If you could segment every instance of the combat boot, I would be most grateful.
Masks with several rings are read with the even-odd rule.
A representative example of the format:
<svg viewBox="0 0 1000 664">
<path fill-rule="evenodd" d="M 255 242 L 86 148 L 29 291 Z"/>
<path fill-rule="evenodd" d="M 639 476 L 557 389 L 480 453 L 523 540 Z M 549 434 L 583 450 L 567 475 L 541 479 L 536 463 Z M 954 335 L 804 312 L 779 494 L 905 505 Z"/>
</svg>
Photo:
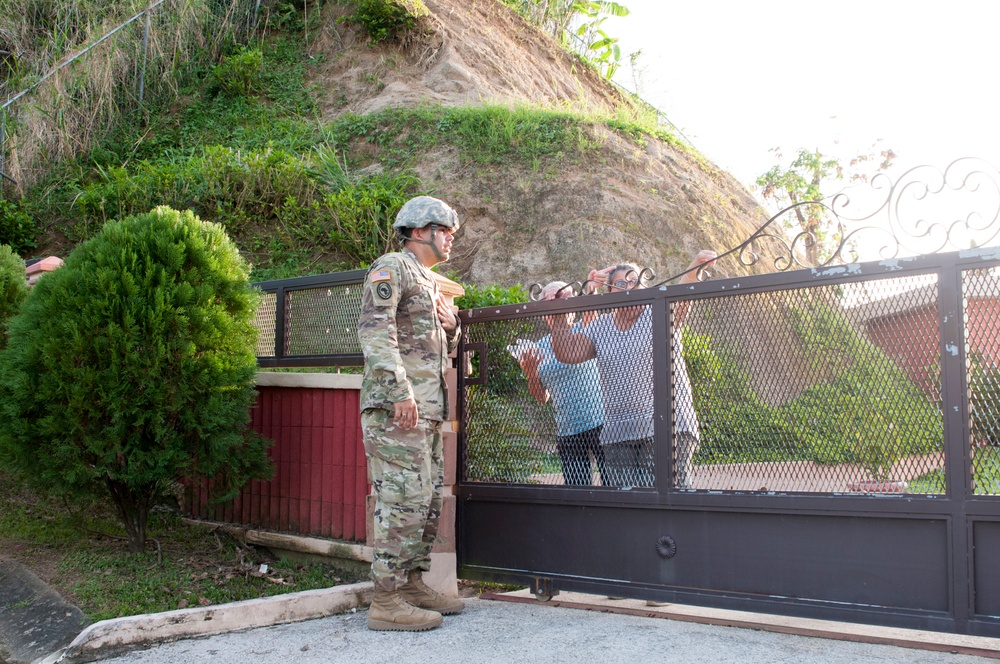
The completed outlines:
<svg viewBox="0 0 1000 664">
<path fill-rule="evenodd" d="M 369 609 L 368 626 L 369 630 L 384 631 L 390 630 L 401 631 L 423 631 L 438 627 L 442 624 L 442 618 L 440 613 L 419 608 L 407 602 L 401 595 L 399 589 L 391 591 L 379 588 L 376 584 L 374 596 Z"/>
<path fill-rule="evenodd" d="M 422 579 L 422 570 L 411 570 L 409 574 L 407 583 L 400 589 L 401 596 L 409 603 L 420 608 L 432 610 L 444 615 L 459 614 L 465 607 L 464 601 L 447 596 L 437 592 L 426 585 Z"/>
</svg>

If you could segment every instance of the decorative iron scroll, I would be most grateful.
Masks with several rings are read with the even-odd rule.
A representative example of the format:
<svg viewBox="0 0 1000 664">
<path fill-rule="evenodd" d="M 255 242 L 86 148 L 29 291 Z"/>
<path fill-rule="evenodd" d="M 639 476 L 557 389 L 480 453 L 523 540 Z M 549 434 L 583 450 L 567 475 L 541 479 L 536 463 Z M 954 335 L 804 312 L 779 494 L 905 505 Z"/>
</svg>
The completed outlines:
<svg viewBox="0 0 1000 664">
<path fill-rule="evenodd" d="M 977 158 L 959 158 L 943 170 L 927 165 L 911 168 L 894 181 L 883 173 L 877 174 L 867 188 L 856 187 L 837 194 L 827 201 L 808 201 L 789 206 L 772 217 L 744 242 L 722 255 L 737 252 L 740 262 L 747 266 L 755 265 L 761 259 L 756 247 L 763 240 L 769 240 L 782 249 L 773 264 L 778 272 L 793 268 L 816 268 L 842 262 L 855 262 L 860 259 L 859 242 L 870 237 L 880 238 L 881 244 L 872 259 L 892 259 L 903 253 L 917 255 L 972 248 L 991 244 L 1000 232 L 1000 170 Z M 803 230 L 789 239 L 770 228 L 777 222 L 804 208 L 820 209 L 829 237 L 819 254 L 807 250 L 819 242 L 812 233 Z M 819 259 L 810 261 L 804 258 L 811 253 Z M 861 200 L 855 204 L 851 196 L 856 194 Z"/>
<path fill-rule="evenodd" d="M 627 290 L 608 283 L 591 280 L 577 281 L 567 283 L 556 291 L 553 299 L 561 299 L 572 295 L 591 294 L 599 292 L 601 288 L 605 288 L 609 292 L 613 292 Z M 649 287 L 649 282 L 656 278 L 655 272 L 648 267 L 637 270 L 629 268 L 626 278 L 633 275 L 636 282 L 645 287 Z M 537 282 L 531 284 L 528 289 L 530 301 L 539 301 L 543 299 L 544 285 Z"/>
<path fill-rule="evenodd" d="M 770 218 L 743 242 L 719 254 L 716 263 L 734 254 L 743 266 L 758 266 L 767 254 L 775 271 L 816 268 L 862 260 L 892 259 L 904 255 L 923 255 L 985 246 L 995 242 L 1000 234 L 1000 170 L 981 159 L 966 157 L 954 160 L 943 171 L 927 164 L 911 168 L 894 181 L 884 173 L 876 174 L 866 187 L 856 186 L 823 200 L 800 202 L 785 208 Z M 802 214 L 818 215 L 826 232 L 822 240 L 805 229 L 791 236 L 781 231 L 784 222 Z M 706 276 L 704 265 L 690 267 L 650 287 L 665 285 L 693 271 L 702 279 Z M 604 284 L 574 282 L 565 286 L 575 293 L 592 292 Z M 528 291 L 533 301 L 541 298 L 542 284 L 532 284 Z M 655 277 L 648 267 L 641 271 L 643 286 Z M 862 242 L 875 250 L 861 251 Z"/>
</svg>

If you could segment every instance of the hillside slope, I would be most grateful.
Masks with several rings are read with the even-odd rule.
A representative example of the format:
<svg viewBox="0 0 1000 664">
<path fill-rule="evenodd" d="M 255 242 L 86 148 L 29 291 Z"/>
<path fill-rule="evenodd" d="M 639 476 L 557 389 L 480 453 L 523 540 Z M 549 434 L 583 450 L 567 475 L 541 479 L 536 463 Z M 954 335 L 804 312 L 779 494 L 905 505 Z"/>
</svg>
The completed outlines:
<svg viewBox="0 0 1000 664">
<path fill-rule="evenodd" d="M 453 149 L 413 155 L 412 167 L 430 189 L 456 206 L 466 224 L 450 266 L 474 283 L 528 283 L 553 277 L 582 279 L 587 267 L 628 260 L 652 267 L 663 278 L 686 267 L 690 255 L 704 246 L 724 250 L 747 238 L 766 217 L 754 199 L 736 180 L 681 144 L 592 124 L 587 131 L 596 149 L 582 159 L 563 155 L 526 165 L 472 166 Z M 350 11 L 342 6 L 327 7 L 322 34 L 309 48 L 323 63 L 313 69 L 311 80 L 321 91 L 320 107 L 328 120 L 350 113 L 363 114 L 401 106 L 429 105 L 527 104 L 609 117 L 629 106 L 617 89 L 497 0 L 427 0 L 431 15 L 403 45 L 369 47 L 363 30 L 339 19 Z M 350 154 L 362 168 L 381 169 L 382 152 L 368 138 L 351 146 Z M 739 271 L 734 265 L 719 266 L 721 274 Z"/>
<path fill-rule="evenodd" d="M 464 105 L 503 102 L 568 108 L 589 113 L 611 113 L 624 101 L 616 89 L 509 8 L 496 0 L 427 0 L 430 16 L 421 19 L 418 29 L 403 40 L 406 46 L 369 48 L 367 35 L 358 27 L 341 20 L 353 11 L 350 5 L 327 5 L 320 37 L 310 45 L 313 56 L 326 56 L 313 73 L 313 80 L 327 93 L 321 104 L 327 117 L 347 112 L 365 114 L 391 107 L 425 104 Z"/>
<path fill-rule="evenodd" d="M 37 183 L 25 188 L 18 214 L 32 213 L 39 232 L 33 254 L 64 253 L 109 221 L 166 204 L 223 224 L 254 266 L 254 278 L 267 279 L 357 268 L 389 247 L 387 227 L 403 199 L 421 192 L 440 196 L 455 206 L 464 221 L 448 271 L 475 285 L 527 284 L 552 278 L 583 279 L 589 268 L 628 260 L 652 268 L 661 280 L 683 269 L 699 248 L 729 249 L 748 237 L 766 218 L 752 196 L 730 176 L 656 125 L 651 114 L 498 0 L 426 0 L 430 14 L 395 40 L 372 46 L 351 2 L 310 3 L 322 12 L 301 9 L 280 29 L 274 13 L 292 6 L 268 1 L 261 5 L 263 29 L 252 34 L 211 34 L 222 50 L 194 50 L 200 60 L 167 72 L 177 80 L 176 93 L 151 107 L 148 120 L 111 129 L 92 121 L 95 140 L 79 144 L 59 124 L 29 125 L 28 117 L 56 118 L 76 110 L 74 98 L 44 86 L 14 115 L 19 141 L 50 132 L 76 153 L 52 161 L 36 158 Z M 92 54 L 79 75 L 125 58 L 129 54 L 112 48 Z M 14 147 L 9 154 L 11 164 L 44 154 Z M 715 268 L 719 276 L 747 271 L 733 259 Z M 171 18 L 181 27 L 184 12 Z"/>
</svg>

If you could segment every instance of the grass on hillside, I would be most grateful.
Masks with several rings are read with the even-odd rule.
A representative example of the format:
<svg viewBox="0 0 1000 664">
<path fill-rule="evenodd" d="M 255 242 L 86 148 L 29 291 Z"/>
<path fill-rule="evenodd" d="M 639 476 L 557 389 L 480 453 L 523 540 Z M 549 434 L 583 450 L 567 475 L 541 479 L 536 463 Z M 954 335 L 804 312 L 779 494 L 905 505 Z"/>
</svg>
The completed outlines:
<svg viewBox="0 0 1000 664">
<path fill-rule="evenodd" d="M 148 127 L 115 131 L 87 154 L 54 170 L 49 179 L 30 192 L 14 212 L 28 212 L 48 234 L 48 249 L 62 252 L 91 235 L 108 220 L 147 211 L 153 203 L 194 210 L 203 219 L 223 224 L 253 266 L 255 281 L 358 268 L 384 251 L 394 210 L 412 195 L 435 192 L 413 172 L 421 154 L 452 149 L 460 162 L 489 179 L 508 170 L 548 177 L 554 170 L 603 159 L 599 125 L 641 145 L 650 135 L 676 144 L 673 136 L 656 128 L 654 119 L 627 115 L 603 118 L 556 110 L 505 106 L 396 108 L 365 116 L 346 114 L 326 123 L 318 115 L 315 89 L 307 83 L 311 62 L 298 33 L 279 34 L 232 50 L 219 64 L 191 71 L 176 102 L 153 116 Z"/>
<path fill-rule="evenodd" d="M 267 551 L 242 543 L 220 530 L 185 524 L 175 512 L 159 511 L 150 516 L 148 552 L 137 554 L 129 553 L 124 534 L 109 510 L 99 505 L 79 510 L 29 492 L 10 476 L 0 472 L 0 555 L 22 563 L 82 610 L 90 621 L 224 603 L 357 582 L 368 579 L 367 566 L 361 563 L 338 565 L 296 562 L 276 558 Z"/>
</svg>

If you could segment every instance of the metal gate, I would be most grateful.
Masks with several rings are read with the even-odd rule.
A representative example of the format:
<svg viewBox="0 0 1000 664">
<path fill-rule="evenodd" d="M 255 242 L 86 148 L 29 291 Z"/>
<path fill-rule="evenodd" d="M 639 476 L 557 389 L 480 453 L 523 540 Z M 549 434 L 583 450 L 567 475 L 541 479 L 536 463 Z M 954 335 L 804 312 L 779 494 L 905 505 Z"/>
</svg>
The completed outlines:
<svg viewBox="0 0 1000 664">
<path fill-rule="evenodd" d="M 1000 637 L 1000 272 L 1000 249 L 975 250 L 633 290 L 464 311 L 459 380 L 461 462 L 458 517 L 459 577 L 525 585 L 544 597 L 561 590 Z M 538 383 L 538 367 L 558 360 Z"/>
</svg>

